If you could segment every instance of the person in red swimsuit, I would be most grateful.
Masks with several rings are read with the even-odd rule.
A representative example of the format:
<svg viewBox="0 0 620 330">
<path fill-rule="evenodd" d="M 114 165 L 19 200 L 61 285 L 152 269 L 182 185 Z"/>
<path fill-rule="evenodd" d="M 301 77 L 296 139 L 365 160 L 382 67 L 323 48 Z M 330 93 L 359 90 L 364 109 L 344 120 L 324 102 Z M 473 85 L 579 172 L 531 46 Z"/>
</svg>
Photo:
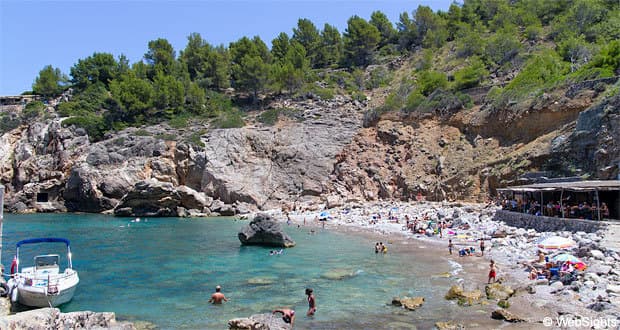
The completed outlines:
<svg viewBox="0 0 620 330">
<path fill-rule="evenodd" d="M 313 289 L 310 288 L 306 288 L 305 293 L 307 296 L 309 307 L 307 314 L 307 316 L 311 316 L 315 314 L 316 310 L 316 305 L 315 298 L 313 294 Z"/>
<path fill-rule="evenodd" d="M 492 278 L 494 283 L 496 280 L 496 268 L 495 263 L 492 259 L 490 262 L 490 269 L 488 277 L 488 284 L 492 283 L 491 282 L 491 280 Z"/>
</svg>

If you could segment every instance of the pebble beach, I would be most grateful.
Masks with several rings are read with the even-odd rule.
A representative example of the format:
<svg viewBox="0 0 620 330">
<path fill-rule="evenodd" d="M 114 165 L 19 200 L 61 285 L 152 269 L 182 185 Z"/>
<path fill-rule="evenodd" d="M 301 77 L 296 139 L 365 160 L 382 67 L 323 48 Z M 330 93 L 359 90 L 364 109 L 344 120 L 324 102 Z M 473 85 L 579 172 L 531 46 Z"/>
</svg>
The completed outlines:
<svg viewBox="0 0 620 330">
<path fill-rule="evenodd" d="M 559 232 L 538 232 L 533 229 L 515 228 L 493 218 L 499 207 L 493 204 L 421 202 L 408 203 L 390 202 L 378 202 L 361 205 L 356 204 L 327 209 L 319 207 L 313 211 L 303 209 L 286 212 L 276 211 L 274 215 L 290 225 L 316 227 L 372 236 L 386 244 L 389 250 L 425 250 L 445 257 L 452 266 L 452 277 L 454 284 L 466 292 L 482 291 L 482 298 L 462 307 L 478 311 L 483 310 L 491 314 L 480 314 L 479 323 L 451 321 L 451 325 L 466 328 L 486 328 L 499 323 L 485 323 L 492 318 L 503 319 L 493 311 L 499 310 L 508 315 L 501 323 L 502 327 L 529 329 L 572 328 L 617 329 L 620 324 L 620 256 L 617 246 L 608 243 L 605 235 L 612 235 L 610 230 L 603 230 L 593 233 L 563 231 Z M 530 280 L 528 265 L 532 264 L 540 250 L 539 243 L 550 236 L 559 236 L 571 239 L 576 243 L 573 247 L 564 249 L 542 249 L 548 258 L 564 253 L 572 254 L 588 266 L 585 270 L 575 272 L 574 281 L 565 284 L 557 278 Z M 502 287 L 508 288 L 511 292 L 506 299 L 489 299 L 487 281 L 490 260 L 494 260 L 498 269 L 497 278 Z M 422 231 L 414 233 L 407 229 L 406 217 L 412 222 L 417 218 Z M 440 235 L 427 227 L 429 220 L 433 229 L 437 223 L 445 223 L 450 226 Z M 476 250 L 471 256 L 459 256 L 458 250 L 472 247 Z M 480 240 L 485 240 L 485 252 L 483 257 L 479 249 Z M 448 253 L 448 240 L 454 244 L 452 255 Z M 506 308 L 498 307 L 498 300 L 506 300 L 509 304 L 501 303 Z"/>
</svg>

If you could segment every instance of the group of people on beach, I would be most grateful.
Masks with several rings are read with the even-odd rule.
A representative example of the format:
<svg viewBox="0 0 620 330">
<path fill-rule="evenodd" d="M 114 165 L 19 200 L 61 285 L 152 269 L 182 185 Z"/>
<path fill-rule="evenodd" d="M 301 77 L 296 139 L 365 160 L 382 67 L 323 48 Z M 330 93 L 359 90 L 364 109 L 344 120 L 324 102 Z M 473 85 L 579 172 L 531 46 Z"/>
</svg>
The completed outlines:
<svg viewBox="0 0 620 330">
<path fill-rule="evenodd" d="M 540 249 L 538 252 L 538 259 L 528 262 L 523 263 L 529 272 L 529 279 L 532 280 L 544 279 L 551 280 L 557 279 L 566 284 L 568 284 L 574 280 L 576 276 L 576 272 L 580 270 L 584 270 L 586 266 L 584 263 L 576 263 L 569 260 L 563 261 L 550 261 L 548 256 Z"/>
<path fill-rule="evenodd" d="M 563 199 L 563 203 L 556 201 L 548 201 L 545 206 L 535 199 L 504 199 L 501 203 L 502 209 L 517 212 L 532 214 L 538 216 L 542 215 L 552 217 L 575 218 L 591 220 L 599 218 L 599 212 L 602 219 L 610 217 L 610 210 L 606 203 L 602 202 L 598 208 L 596 204 L 587 202 L 572 202 L 567 199 Z"/>
<path fill-rule="evenodd" d="M 282 320 L 286 323 L 291 324 L 291 328 L 294 326 L 295 314 L 295 310 L 288 308 L 281 308 L 272 310 L 272 314 L 282 313 Z M 306 288 L 305 290 L 306 298 L 308 303 L 308 307 L 307 316 L 313 316 L 317 310 L 315 297 L 312 288 Z M 216 304 L 221 304 L 224 302 L 228 302 L 229 299 L 221 292 L 221 286 L 217 285 L 214 292 L 209 300 L 209 303 Z"/>
</svg>

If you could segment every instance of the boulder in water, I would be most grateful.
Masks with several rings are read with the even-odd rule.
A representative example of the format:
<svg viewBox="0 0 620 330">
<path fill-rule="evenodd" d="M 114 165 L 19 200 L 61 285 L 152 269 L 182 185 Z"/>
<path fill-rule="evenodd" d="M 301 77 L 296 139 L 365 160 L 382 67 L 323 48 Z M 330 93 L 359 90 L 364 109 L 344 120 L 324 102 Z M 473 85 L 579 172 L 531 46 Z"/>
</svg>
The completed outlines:
<svg viewBox="0 0 620 330">
<path fill-rule="evenodd" d="M 260 212 L 249 224 L 242 228 L 238 235 L 240 242 L 244 245 L 259 245 L 280 247 L 284 247 L 286 248 L 295 246 L 296 244 L 293 239 L 288 236 L 282 229 L 279 223 L 270 216 Z"/>
<path fill-rule="evenodd" d="M 265 313 L 263 314 L 259 314 L 251 315 L 250 317 L 233 319 L 228 321 L 228 325 L 230 330 L 286 330 L 293 329 L 289 323 L 285 323 L 280 316 L 281 314 L 274 315 L 270 313 Z"/>
<path fill-rule="evenodd" d="M 424 297 L 412 297 L 414 298 L 406 297 L 395 297 L 392 301 L 392 305 L 399 306 L 401 306 L 406 309 L 411 310 L 415 310 L 420 307 L 421 307 L 425 300 Z"/>
</svg>

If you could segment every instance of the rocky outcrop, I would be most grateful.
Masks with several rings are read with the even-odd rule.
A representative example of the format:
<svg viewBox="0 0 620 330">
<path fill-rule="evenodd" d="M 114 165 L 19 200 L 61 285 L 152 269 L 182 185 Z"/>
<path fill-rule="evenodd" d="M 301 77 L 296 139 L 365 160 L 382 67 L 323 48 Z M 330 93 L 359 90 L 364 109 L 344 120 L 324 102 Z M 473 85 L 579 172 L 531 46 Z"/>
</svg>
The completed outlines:
<svg viewBox="0 0 620 330">
<path fill-rule="evenodd" d="M 196 125 L 181 129 L 173 129 L 165 124 L 139 128 L 130 128 L 108 134 L 100 141 L 92 143 L 82 128 L 63 127 L 61 118 L 43 119 L 10 131 L 0 137 L 0 182 L 7 187 L 6 210 L 10 212 L 69 211 L 80 212 L 102 212 L 114 209 L 124 196 L 132 191 L 137 183 L 149 179 L 170 183 L 174 187 L 185 186 L 212 199 L 222 201 L 223 207 L 211 210 L 221 215 L 232 214 L 239 210 L 249 211 L 281 207 L 282 202 L 291 202 L 299 198 L 320 201 L 337 156 L 361 125 L 361 113 L 366 105 L 347 97 L 337 96 L 332 100 L 307 99 L 294 102 L 287 100 L 276 101 L 269 106 L 277 108 L 286 108 L 295 113 L 295 120 L 286 120 L 279 126 L 205 130 L 204 126 Z M 187 205 L 186 211 L 193 214 L 199 205 Z M 174 210 L 159 212 L 159 214 L 175 214 Z"/>
<path fill-rule="evenodd" d="M 465 291 L 463 288 L 457 285 L 453 285 L 449 290 L 444 299 L 450 300 L 457 299 L 460 305 L 473 305 L 479 303 L 482 297 L 482 294 L 480 290 Z"/>
<path fill-rule="evenodd" d="M 150 179 L 136 183 L 133 190 L 126 194 L 121 200 L 114 210 L 114 214 L 118 216 L 147 216 L 151 217 L 166 216 L 181 216 L 185 214 L 182 210 L 192 209 L 202 213 L 209 213 L 209 208 L 211 201 L 204 193 L 200 193 L 186 186 L 175 187 L 172 183 L 159 181 L 155 179 Z"/>
<path fill-rule="evenodd" d="M 499 310 L 494 310 L 491 315 L 491 318 L 500 320 L 504 320 L 508 322 L 521 322 L 525 321 L 524 319 L 504 309 L 497 309 Z"/>
<path fill-rule="evenodd" d="M 117 321 L 114 313 L 97 313 L 89 311 L 80 312 L 62 313 L 56 308 L 43 308 L 22 312 L 12 315 L 0 317 L 0 329 L 13 329 L 17 330 L 21 329 L 36 330 L 61 329 L 75 329 L 79 328 L 90 329 L 132 330 L 137 328 L 131 323 Z"/>
<path fill-rule="evenodd" d="M 512 296 L 515 292 L 510 286 L 506 286 L 498 283 L 493 283 L 485 286 L 485 293 L 488 299 L 506 300 Z"/>
<path fill-rule="evenodd" d="M 284 247 L 286 248 L 295 246 L 296 243 L 283 231 L 279 223 L 270 216 L 260 212 L 248 225 L 244 226 L 238 234 L 239 239 L 243 245 L 259 245 L 280 247 Z"/>
<path fill-rule="evenodd" d="M 397 306 L 401 306 L 406 309 L 414 311 L 415 310 L 422 306 L 425 300 L 424 297 L 394 297 L 392 300 L 392 305 Z"/>
<path fill-rule="evenodd" d="M 243 318 L 238 318 L 229 320 L 228 325 L 230 330 L 288 330 L 292 329 L 291 325 L 283 321 L 281 317 L 278 317 L 268 313 L 262 314 L 256 314 L 249 317 Z"/>
</svg>

